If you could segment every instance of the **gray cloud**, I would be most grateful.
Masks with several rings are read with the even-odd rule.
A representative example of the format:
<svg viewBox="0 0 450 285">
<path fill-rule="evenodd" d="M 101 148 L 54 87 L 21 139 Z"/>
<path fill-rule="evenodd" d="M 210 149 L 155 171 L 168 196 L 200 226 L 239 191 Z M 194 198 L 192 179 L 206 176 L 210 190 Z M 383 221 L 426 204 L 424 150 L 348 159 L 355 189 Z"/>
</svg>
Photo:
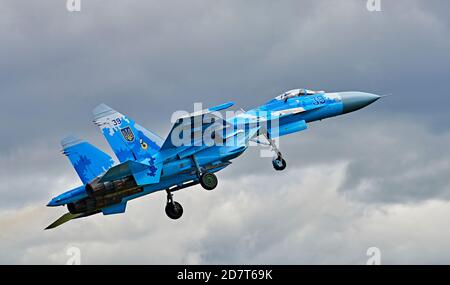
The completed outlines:
<svg viewBox="0 0 450 285">
<path fill-rule="evenodd" d="M 435 118 L 441 119 L 446 117 L 445 103 L 449 103 L 444 82 L 449 70 L 447 51 L 449 47 L 448 26 L 445 18 L 434 15 L 436 9 L 424 9 L 415 2 L 407 1 L 385 2 L 385 12 L 376 14 L 368 13 L 360 1 L 348 1 L 344 4 L 332 5 L 327 1 L 284 1 L 283 5 L 268 2 L 258 6 L 236 2 L 223 1 L 208 3 L 201 1 L 162 3 L 151 1 L 144 3 L 132 1 L 125 8 L 118 2 L 88 1 L 80 14 L 67 13 L 59 2 L 47 1 L 36 3 L 25 1 L 15 1 L 3 5 L 8 12 L 1 33 L 6 42 L 1 51 L 9 56 L 3 58 L 1 91 L 5 98 L 2 120 L 13 120 L 20 131 L 15 134 L 19 143 L 25 140 L 25 134 L 42 137 L 40 130 L 32 127 L 36 121 L 50 129 L 44 133 L 57 139 L 65 128 L 82 133 L 88 131 L 90 110 L 97 104 L 104 101 L 156 126 L 167 122 L 168 115 L 175 109 L 188 109 L 195 100 L 210 104 L 233 99 L 246 108 L 255 105 L 288 88 L 299 86 L 330 90 L 358 89 L 382 93 L 395 93 L 391 106 L 385 106 L 387 112 L 415 113 L 428 121 L 433 119 L 420 114 L 423 105 L 433 106 Z M 430 90 L 426 102 L 422 96 L 422 90 Z M 167 132 L 168 126 L 157 131 Z M 59 118 L 64 118 L 64 125 L 59 123 Z"/>
</svg>

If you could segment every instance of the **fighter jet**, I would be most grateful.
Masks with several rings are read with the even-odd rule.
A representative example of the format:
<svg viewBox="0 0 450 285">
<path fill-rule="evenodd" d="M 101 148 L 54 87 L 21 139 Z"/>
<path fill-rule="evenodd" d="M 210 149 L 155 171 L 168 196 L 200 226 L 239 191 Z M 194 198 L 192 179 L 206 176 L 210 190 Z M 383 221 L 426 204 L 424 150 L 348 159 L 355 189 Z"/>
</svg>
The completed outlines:
<svg viewBox="0 0 450 285">
<path fill-rule="evenodd" d="M 313 91 L 305 89 L 295 89 L 284 93 L 256 108 L 246 111 L 242 111 L 229 118 L 221 116 L 221 111 L 234 106 L 232 102 L 181 116 L 175 121 L 170 132 L 165 139 L 146 129 L 128 117 L 102 103 L 93 110 L 94 122 L 100 129 L 118 160 L 117 163 L 107 154 L 86 141 L 70 136 L 61 141 L 63 152 L 71 162 L 83 185 L 52 198 L 47 207 L 66 206 L 69 211 L 45 229 L 52 229 L 70 220 L 89 216 L 99 213 L 106 215 L 125 213 L 128 201 L 162 190 L 167 191 L 166 215 L 172 219 L 179 219 L 183 213 L 182 205 L 174 200 L 173 192 L 199 184 L 206 190 L 214 190 L 219 183 L 215 173 L 230 165 L 232 160 L 240 156 L 252 144 L 270 146 L 274 153 L 272 164 L 275 170 L 280 171 L 284 170 L 287 164 L 276 142 L 281 137 L 308 129 L 308 123 L 356 111 L 378 100 L 382 96 L 360 92 L 335 92 Z"/>
</svg>

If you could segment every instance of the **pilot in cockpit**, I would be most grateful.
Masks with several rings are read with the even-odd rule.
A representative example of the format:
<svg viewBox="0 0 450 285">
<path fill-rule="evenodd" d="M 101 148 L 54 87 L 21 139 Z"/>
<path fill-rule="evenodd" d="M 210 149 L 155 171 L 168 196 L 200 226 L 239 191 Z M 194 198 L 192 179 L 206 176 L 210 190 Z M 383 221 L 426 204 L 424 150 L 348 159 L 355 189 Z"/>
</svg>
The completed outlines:
<svg viewBox="0 0 450 285">
<path fill-rule="evenodd" d="M 302 96 L 304 96 L 313 95 L 324 91 L 313 91 L 305 89 L 295 89 L 286 92 L 276 97 L 275 99 L 279 101 L 285 101 L 285 103 L 288 99 L 297 97 Z"/>
</svg>

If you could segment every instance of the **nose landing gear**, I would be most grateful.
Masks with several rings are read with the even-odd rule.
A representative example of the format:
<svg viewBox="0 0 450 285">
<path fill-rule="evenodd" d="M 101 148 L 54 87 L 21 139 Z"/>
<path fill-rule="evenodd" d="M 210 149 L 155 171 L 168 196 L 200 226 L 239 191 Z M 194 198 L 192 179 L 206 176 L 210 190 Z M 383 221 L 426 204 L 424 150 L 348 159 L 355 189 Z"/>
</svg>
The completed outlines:
<svg viewBox="0 0 450 285">
<path fill-rule="evenodd" d="M 272 160 L 272 162 L 273 166 L 276 171 L 281 171 L 285 169 L 287 165 L 285 160 L 280 156 L 278 156 Z"/>
<path fill-rule="evenodd" d="M 270 146 L 273 152 L 277 155 L 273 158 L 272 163 L 273 166 L 276 171 L 281 171 L 285 169 L 287 165 L 285 160 L 284 160 L 280 151 L 276 145 L 274 141 L 265 134 L 263 134 L 263 135 L 267 141 L 268 142 L 263 142 L 257 139 L 252 141 L 256 142 L 256 143 L 261 145 Z"/>
<path fill-rule="evenodd" d="M 283 171 L 286 167 L 287 165 L 285 160 L 284 160 L 280 151 L 273 140 L 266 136 L 265 136 L 269 144 L 274 152 L 275 152 L 276 156 L 272 161 L 272 164 L 275 170 L 278 171 Z"/>
</svg>

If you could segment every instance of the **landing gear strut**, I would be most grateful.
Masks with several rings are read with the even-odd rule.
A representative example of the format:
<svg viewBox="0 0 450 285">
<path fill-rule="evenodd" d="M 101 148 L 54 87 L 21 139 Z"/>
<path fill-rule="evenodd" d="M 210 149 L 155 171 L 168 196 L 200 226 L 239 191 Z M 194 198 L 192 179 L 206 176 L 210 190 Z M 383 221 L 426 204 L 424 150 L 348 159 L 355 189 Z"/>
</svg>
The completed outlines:
<svg viewBox="0 0 450 285">
<path fill-rule="evenodd" d="M 167 216 L 172 219 L 178 219 L 182 216 L 183 212 L 183 208 L 182 208 L 181 204 L 173 200 L 173 194 L 168 190 L 166 190 L 167 194 L 167 203 L 165 207 L 165 211 Z"/>
<path fill-rule="evenodd" d="M 269 144 L 274 152 L 275 152 L 276 156 L 272 161 L 273 166 L 276 171 L 281 171 L 285 169 L 287 165 L 285 160 L 284 160 L 280 151 L 273 140 L 266 136 L 265 136 Z"/>
<path fill-rule="evenodd" d="M 191 157 L 194 164 L 196 168 L 196 173 L 200 183 L 203 188 L 209 191 L 214 189 L 216 188 L 218 184 L 218 180 L 215 174 L 206 172 L 202 172 L 202 170 L 197 161 L 194 155 L 191 156 Z"/>
</svg>

